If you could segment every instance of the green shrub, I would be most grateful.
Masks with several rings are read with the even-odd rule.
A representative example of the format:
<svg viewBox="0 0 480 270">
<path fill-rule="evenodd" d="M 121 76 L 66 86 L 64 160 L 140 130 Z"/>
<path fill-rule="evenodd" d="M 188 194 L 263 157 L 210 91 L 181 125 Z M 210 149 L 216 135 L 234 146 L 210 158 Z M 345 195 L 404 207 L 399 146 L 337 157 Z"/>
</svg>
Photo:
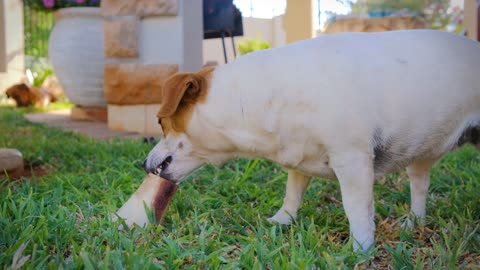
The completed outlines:
<svg viewBox="0 0 480 270">
<path fill-rule="evenodd" d="M 244 55 L 250 53 L 254 51 L 267 49 L 271 48 L 270 44 L 267 42 L 259 38 L 246 38 L 245 40 L 238 42 L 238 48 L 241 55 Z"/>
<path fill-rule="evenodd" d="M 53 69 L 49 68 L 45 68 L 37 71 L 34 71 L 32 72 L 33 76 L 33 83 L 32 81 L 33 86 L 40 87 L 46 79 L 49 76 L 54 74 Z"/>
</svg>

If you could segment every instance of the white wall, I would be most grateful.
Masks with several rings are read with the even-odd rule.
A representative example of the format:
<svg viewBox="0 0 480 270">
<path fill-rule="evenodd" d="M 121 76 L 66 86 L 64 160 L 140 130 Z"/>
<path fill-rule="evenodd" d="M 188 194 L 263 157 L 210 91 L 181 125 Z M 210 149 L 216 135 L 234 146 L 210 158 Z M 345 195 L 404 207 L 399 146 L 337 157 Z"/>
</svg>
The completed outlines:
<svg viewBox="0 0 480 270">
<path fill-rule="evenodd" d="M 4 6 L 0 11 L 1 13 L 3 10 L 3 21 L 0 25 L 3 29 L 4 39 L 3 38 L 4 44 L 0 48 L 4 50 L 2 53 L 3 57 L 0 58 L 0 61 L 4 61 L 4 72 L 0 71 L 0 93 L 4 93 L 5 89 L 13 84 L 21 82 L 24 77 L 24 45 L 23 36 L 24 32 L 23 27 L 23 2 L 20 0 L 2 0 L 0 4 Z"/>
<path fill-rule="evenodd" d="M 243 18 L 243 22 L 244 36 L 240 37 L 235 37 L 235 43 L 237 46 L 237 56 L 239 56 L 238 47 L 238 42 L 246 38 L 260 38 L 268 42 L 273 47 L 278 47 L 286 44 L 286 36 L 282 26 L 283 22 L 282 20 L 283 16 L 278 16 L 271 19 L 265 19 L 246 17 Z M 215 61 L 220 64 L 224 64 L 224 59 L 222 43 L 220 38 L 216 39 L 203 40 L 203 59 L 204 63 L 211 61 Z M 225 42 L 227 53 L 228 61 L 234 60 L 231 38 L 226 38 Z"/>
<path fill-rule="evenodd" d="M 197 70 L 202 66 L 201 43 L 203 38 L 201 1 L 195 1 L 191 3 L 187 0 L 177 1 L 179 11 L 177 16 L 155 16 L 143 18 L 140 22 L 139 45 L 139 56 L 141 64 L 178 64 L 181 71 L 193 71 Z"/>
<path fill-rule="evenodd" d="M 279 47 L 285 45 L 286 45 L 287 41 L 286 40 L 286 33 L 283 26 L 283 16 L 278 16 L 273 18 L 273 30 L 272 47 Z"/>
<path fill-rule="evenodd" d="M 177 64 L 182 65 L 184 60 L 183 55 L 183 37 L 182 33 L 183 28 L 181 16 L 153 16 L 142 19 L 139 24 L 139 56 L 141 64 Z"/>
<path fill-rule="evenodd" d="M 4 0 L 0 1 L 0 72 L 5 72 L 7 71 L 6 66 L 6 41 L 5 30 L 6 30 L 4 26 L 5 24 Z"/>
</svg>

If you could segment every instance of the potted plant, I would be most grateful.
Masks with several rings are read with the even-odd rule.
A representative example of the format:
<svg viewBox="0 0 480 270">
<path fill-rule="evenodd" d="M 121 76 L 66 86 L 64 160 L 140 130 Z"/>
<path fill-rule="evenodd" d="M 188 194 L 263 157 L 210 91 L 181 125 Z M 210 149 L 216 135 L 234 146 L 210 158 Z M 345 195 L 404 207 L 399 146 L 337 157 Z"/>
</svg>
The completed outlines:
<svg viewBox="0 0 480 270">
<path fill-rule="evenodd" d="M 100 0 L 26 0 L 31 5 L 39 9 L 50 10 L 55 13 L 55 25 L 49 38 L 48 55 L 50 61 L 69 101 L 77 105 L 88 107 L 105 107 L 106 103 L 104 99 L 103 88 L 103 70 L 105 60 L 103 50 L 103 19 L 99 8 Z"/>
</svg>

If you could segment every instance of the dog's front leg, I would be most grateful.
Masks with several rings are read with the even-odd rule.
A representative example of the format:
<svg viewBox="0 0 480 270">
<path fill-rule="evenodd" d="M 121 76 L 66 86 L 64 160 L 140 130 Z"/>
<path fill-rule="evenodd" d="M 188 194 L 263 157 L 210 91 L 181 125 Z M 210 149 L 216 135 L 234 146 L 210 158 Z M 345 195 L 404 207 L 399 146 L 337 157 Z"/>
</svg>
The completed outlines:
<svg viewBox="0 0 480 270">
<path fill-rule="evenodd" d="M 349 152 L 347 153 L 337 154 L 331 157 L 331 163 L 340 184 L 343 205 L 350 225 L 350 232 L 354 239 L 354 250 L 360 249 L 364 251 L 371 247 L 374 243 L 374 233 L 375 229 L 374 218 L 373 195 L 374 174 L 372 158 L 370 154 L 359 152 Z"/>
<path fill-rule="evenodd" d="M 429 172 L 436 160 L 425 160 L 423 161 L 417 161 L 413 163 L 406 168 L 407 173 L 410 179 L 411 197 L 411 210 L 415 216 L 419 219 L 420 224 L 425 224 L 426 208 L 426 201 L 427 193 L 429 186 Z M 407 224 L 411 229 L 413 226 L 413 222 L 408 219 Z"/>
<path fill-rule="evenodd" d="M 305 191 L 309 183 L 309 178 L 303 174 L 297 171 L 293 170 L 288 170 L 288 177 L 286 190 L 286 194 L 284 200 L 283 205 L 274 216 L 268 219 L 268 221 L 288 225 L 296 218 L 298 209 L 301 205 Z"/>
</svg>

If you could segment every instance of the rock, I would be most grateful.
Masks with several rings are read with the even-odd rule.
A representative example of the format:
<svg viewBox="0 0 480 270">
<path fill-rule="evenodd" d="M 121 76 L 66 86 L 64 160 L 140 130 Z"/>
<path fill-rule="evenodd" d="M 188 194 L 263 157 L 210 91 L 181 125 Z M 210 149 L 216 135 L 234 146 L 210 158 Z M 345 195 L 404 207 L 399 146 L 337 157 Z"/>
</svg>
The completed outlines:
<svg viewBox="0 0 480 270">
<path fill-rule="evenodd" d="M 2 173 L 5 171 L 9 172 L 18 170 L 19 169 L 23 169 L 23 157 L 21 153 L 16 149 L 15 149 L 4 148 L 0 149 L 0 170 Z"/>
</svg>

